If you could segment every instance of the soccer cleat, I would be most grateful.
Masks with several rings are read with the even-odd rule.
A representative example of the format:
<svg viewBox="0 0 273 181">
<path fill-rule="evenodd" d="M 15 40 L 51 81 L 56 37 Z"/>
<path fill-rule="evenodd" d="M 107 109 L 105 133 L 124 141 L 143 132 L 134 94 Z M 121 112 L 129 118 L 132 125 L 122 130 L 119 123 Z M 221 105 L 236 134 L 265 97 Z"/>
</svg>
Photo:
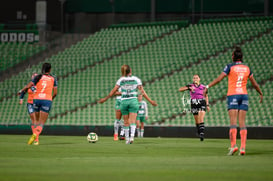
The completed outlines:
<svg viewBox="0 0 273 181">
<path fill-rule="evenodd" d="M 30 145 L 33 143 L 37 136 L 35 135 L 37 134 L 33 134 L 30 138 L 27 144 Z"/>
<path fill-rule="evenodd" d="M 245 149 L 240 149 L 240 153 L 239 151 L 238 155 L 243 155 L 241 156 L 245 155 Z"/>
<path fill-rule="evenodd" d="M 230 156 L 231 156 L 238 151 L 238 147 L 236 146 L 232 147 L 234 148 L 229 148 L 229 151 L 227 155 Z"/>
<path fill-rule="evenodd" d="M 126 144 L 130 144 L 130 140 L 126 140 Z"/>
<path fill-rule="evenodd" d="M 120 135 L 119 140 L 125 140 L 125 139 L 124 135 Z"/>
<path fill-rule="evenodd" d="M 132 137 L 130 140 L 130 144 L 133 144 L 134 140 Z"/>
<path fill-rule="evenodd" d="M 33 145 L 39 145 L 39 141 L 35 141 L 34 140 Z"/>
<path fill-rule="evenodd" d="M 114 141 L 117 141 L 118 139 L 118 134 L 114 134 Z"/>
<path fill-rule="evenodd" d="M 200 141 L 204 141 L 204 133 L 200 133 L 199 138 L 200 136 Z"/>
</svg>

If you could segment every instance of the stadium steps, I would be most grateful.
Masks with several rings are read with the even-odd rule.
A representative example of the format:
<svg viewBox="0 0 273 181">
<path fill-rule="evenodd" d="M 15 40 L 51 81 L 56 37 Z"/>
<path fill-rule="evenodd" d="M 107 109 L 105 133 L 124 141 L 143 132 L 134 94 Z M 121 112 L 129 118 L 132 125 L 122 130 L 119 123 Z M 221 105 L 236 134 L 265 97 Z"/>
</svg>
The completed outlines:
<svg viewBox="0 0 273 181">
<path fill-rule="evenodd" d="M 93 64 L 87 65 L 81 68 L 75 70 L 59 77 L 61 79 L 65 78 L 71 75 L 74 75 L 82 71 L 84 71 L 91 68 L 109 61 L 113 60 L 113 58 L 118 57 L 122 55 L 135 50 L 142 46 L 146 46 L 148 44 L 156 41 L 163 38 L 180 30 L 180 29 L 185 27 L 188 26 L 188 21 L 176 21 L 174 22 L 164 22 L 146 23 L 126 24 L 115 24 L 109 27 L 109 29 L 122 28 L 127 28 L 136 27 L 134 28 L 140 27 L 144 27 L 163 26 L 172 26 L 179 25 L 178 28 L 173 28 L 169 31 L 161 34 L 157 36 L 155 36 L 151 39 L 149 39 L 142 43 L 135 45 L 137 46 L 128 47 L 128 49 L 121 51 L 115 54 L 113 54 L 109 57 L 106 57 L 101 60 L 102 61 L 94 62 Z"/>
</svg>

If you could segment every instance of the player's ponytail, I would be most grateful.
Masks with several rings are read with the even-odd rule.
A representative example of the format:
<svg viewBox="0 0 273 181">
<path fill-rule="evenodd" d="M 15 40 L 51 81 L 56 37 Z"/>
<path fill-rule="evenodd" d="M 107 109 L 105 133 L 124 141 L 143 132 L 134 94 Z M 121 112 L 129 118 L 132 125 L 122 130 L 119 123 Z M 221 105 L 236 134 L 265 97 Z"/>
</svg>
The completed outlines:
<svg viewBox="0 0 273 181">
<path fill-rule="evenodd" d="M 233 52 L 233 61 L 242 61 L 243 59 L 243 55 L 242 51 L 240 47 L 235 47 L 235 50 Z"/>
<path fill-rule="evenodd" d="M 51 68 L 51 64 L 49 63 L 44 63 L 42 67 L 41 74 L 40 74 L 34 78 L 36 79 L 35 82 L 39 82 L 39 81 L 42 77 L 43 75 L 50 72 Z"/>
<path fill-rule="evenodd" d="M 122 76 L 127 76 L 131 71 L 131 67 L 130 69 L 129 65 L 122 65 L 121 70 Z"/>
</svg>

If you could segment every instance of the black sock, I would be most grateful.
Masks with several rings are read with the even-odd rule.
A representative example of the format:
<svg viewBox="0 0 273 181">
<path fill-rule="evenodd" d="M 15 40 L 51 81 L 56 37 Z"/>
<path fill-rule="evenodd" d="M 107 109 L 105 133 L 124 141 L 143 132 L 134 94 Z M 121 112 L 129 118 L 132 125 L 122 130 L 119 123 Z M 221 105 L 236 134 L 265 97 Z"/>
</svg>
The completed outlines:
<svg viewBox="0 0 273 181">
<path fill-rule="evenodd" d="M 200 123 L 199 126 L 199 134 L 201 134 L 201 132 L 204 136 L 204 130 L 205 128 L 204 123 Z"/>
<path fill-rule="evenodd" d="M 197 134 L 199 135 L 200 133 L 199 125 L 200 124 L 196 123 Z"/>
</svg>

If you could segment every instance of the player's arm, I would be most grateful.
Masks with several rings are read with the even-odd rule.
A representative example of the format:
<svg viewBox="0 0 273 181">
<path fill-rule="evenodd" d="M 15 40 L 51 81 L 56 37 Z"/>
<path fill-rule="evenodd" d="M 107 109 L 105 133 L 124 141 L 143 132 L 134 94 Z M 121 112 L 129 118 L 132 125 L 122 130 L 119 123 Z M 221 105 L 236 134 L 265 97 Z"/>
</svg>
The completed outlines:
<svg viewBox="0 0 273 181">
<path fill-rule="evenodd" d="M 183 86 L 185 87 L 180 87 L 179 90 L 181 92 L 188 90 L 189 90 L 189 87 L 187 86 Z"/>
<path fill-rule="evenodd" d="M 263 99 L 263 94 L 260 88 L 253 75 L 249 77 L 249 79 L 251 82 L 253 86 L 260 95 L 260 103 L 262 103 Z"/>
<path fill-rule="evenodd" d="M 34 84 L 32 81 L 30 82 L 22 89 L 18 92 L 18 96 L 19 95 L 23 92 L 25 92 L 30 88 L 35 85 Z"/>
<path fill-rule="evenodd" d="M 208 88 L 212 87 L 217 84 L 223 80 L 223 78 L 224 78 L 228 75 L 224 72 L 222 72 L 219 76 L 206 86 L 206 89 L 204 91 L 204 95 L 208 94 L 207 93 Z"/>
<path fill-rule="evenodd" d="M 23 90 L 20 94 L 20 95 L 19 99 L 20 97 L 19 104 L 22 104 L 23 103 L 23 99 L 26 92 L 24 91 Z M 26 89 L 26 91 L 27 91 L 27 90 Z"/>
<path fill-rule="evenodd" d="M 54 87 L 53 89 L 53 93 L 52 100 L 57 96 L 57 87 Z"/>
<path fill-rule="evenodd" d="M 144 96 L 145 99 L 150 102 L 153 106 L 157 106 L 157 103 L 149 98 L 150 97 L 146 94 L 145 90 L 144 90 L 142 85 L 139 85 L 138 88 L 143 96 Z"/>
<path fill-rule="evenodd" d="M 116 91 L 114 95 L 118 96 L 122 95 L 122 93 L 118 91 Z"/>
<path fill-rule="evenodd" d="M 119 85 L 115 85 L 115 86 L 111 91 L 106 97 L 99 100 L 98 102 L 100 103 L 104 103 L 106 101 L 116 93 L 120 86 Z"/>
<path fill-rule="evenodd" d="M 54 81 L 53 90 L 52 101 L 57 95 L 57 93 L 58 81 L 56 77 L 54 77 Z"/>
<path fill-rule="evenodd" d="M 222 72 L 218 77 L 209 84 L 208 83 L 208 87 L 212 87 L 217 84 L 223 80 L 223 78 L 224 78 L 228 75 L 224 72 Z"/>
</svg>

